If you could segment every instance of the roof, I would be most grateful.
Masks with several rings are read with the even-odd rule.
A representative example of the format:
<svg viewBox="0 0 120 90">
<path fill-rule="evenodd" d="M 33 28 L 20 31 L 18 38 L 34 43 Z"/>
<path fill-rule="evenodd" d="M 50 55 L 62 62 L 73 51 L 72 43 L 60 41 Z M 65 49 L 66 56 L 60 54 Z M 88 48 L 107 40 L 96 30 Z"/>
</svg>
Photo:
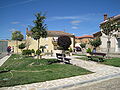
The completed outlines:
<svg viewBox="0 0 120 90">
<path fill-rule="evenodd" d="M 70 36 L 75 36 L 73 34 L 64 32 L 65 31 L 47 31 L 48 36 L 63 36 L 61 35 Z M 31 31 L 26 31 L 27 35 L 31 35 L 32 34 Z"/>
<path fill-rule="evenodd" d="M 91 35 L 83 35 L 85 36 L 76 37 L 74 37 L 78 39 L 89 38 L 95 38 Z"/>
<path fill-rule="evenodd" d="M 95 37 L 100 37 L 102 35 L 101 31 L 97 32 L 92 35 Z"/>
<path fill-rule="evenodd" d="M 120 14 L 109 18 L 106 20 L 100 23 L 101 24 L 103 24 L 107 22 L 108 20 L 109 19 L 114 20 L 112 21 L 119 20 L 120 20 Z"/>
<path fill-rule="evenodd" d="M 75 36 L 73 34 L 64 32 L 65 31 L 46 31 L 48 32 L 48 36 L 59 36 L 64 35 L 71 36 Z"/>
</svg>

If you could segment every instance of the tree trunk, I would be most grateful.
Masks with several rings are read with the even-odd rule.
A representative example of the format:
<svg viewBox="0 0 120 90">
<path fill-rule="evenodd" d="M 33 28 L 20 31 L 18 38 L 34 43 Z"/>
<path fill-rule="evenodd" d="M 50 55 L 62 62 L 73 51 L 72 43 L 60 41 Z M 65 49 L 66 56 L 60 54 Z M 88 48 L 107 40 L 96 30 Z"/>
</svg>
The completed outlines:
<svg viewBox="0 0 120 90">
<path fill-rule="evenodd" d="M 64 58 L 65 58 L 64 54 L 65 56 L 65 50 L 62 50 L 62 52 L 63 62 L 65 62 Z"/>
<path fill-rule="evenodd" d="M 107 57 L 109 57 L 110 49 L 110 36 L 108 36 L 107 47 Z"/>
<path fill-rule="evenodd" d="M 16 43 L 17 53 L 18 55 L 18 41 L 16 39 Z"/>
<path fill-rule="evenodd" d="M 39 51 L 39 47 L 40 39 L 38 39 L 38 49 Z M 39 56 L 38 54 L 37 58 L 39 59 L 40 54 Z"/>
</svg>

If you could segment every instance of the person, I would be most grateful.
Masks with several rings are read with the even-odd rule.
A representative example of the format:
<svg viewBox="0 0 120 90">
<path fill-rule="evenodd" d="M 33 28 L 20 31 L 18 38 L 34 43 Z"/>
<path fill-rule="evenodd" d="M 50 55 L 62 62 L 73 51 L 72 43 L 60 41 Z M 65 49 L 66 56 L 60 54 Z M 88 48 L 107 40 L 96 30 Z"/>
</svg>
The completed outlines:
<svg viewBox="0 0 120 90">
<path fill-rule="evenodd" d="M 96 53 L 96 48 L 93 48 L 92 52 L 95 53 Z"/>
<path fill-rule="evenodd" d="M 7 48 L 8 56 L 10 54 L 11 50 L 11 46 L 8 46 Z"/>
<path fill-rule="evenodd" d="M 11 49 L 11 52 L 14 53 L 14 45 Z"/>
</svg>

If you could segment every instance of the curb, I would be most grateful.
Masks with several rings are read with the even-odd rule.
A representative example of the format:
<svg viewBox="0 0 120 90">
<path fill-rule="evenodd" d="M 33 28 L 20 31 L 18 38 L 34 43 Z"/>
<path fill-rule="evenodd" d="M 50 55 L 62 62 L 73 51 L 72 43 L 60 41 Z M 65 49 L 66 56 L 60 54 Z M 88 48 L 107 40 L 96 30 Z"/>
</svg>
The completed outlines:
<svg viewBox="0 0 120 90">
<path fill-rule="evenodd" d="M 66 88 L 75 86 L 83 84 L 90 83 L 103 80 L 105 79 L 109 79 L 115 77 L 120 76 L 120 73 L 116 73 L 118 74 L 107 75 L 109 76 L 100 77 L 96 79 L 88 80 L 81 82 L 79 82 L 71 84 L 59 86 L 50 88 L 40 88 L 37 90 L 52 90 L 65 89 Z"/>
</svg>

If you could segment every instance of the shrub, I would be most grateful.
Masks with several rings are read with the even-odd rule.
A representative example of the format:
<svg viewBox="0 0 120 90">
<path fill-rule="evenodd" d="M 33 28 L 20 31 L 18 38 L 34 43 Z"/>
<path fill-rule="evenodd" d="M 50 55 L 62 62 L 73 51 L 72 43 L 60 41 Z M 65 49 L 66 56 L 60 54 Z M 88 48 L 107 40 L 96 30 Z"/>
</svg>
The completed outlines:
<svg viewBox="0 0 120 90">
<path fill-rule="evenodd" d="M 69 48 L 69 52 L 72 52 L 72 48 Z"/>
<path fill-rule="evenodd" d="M 86 43 L 82 43 L 80 44 L 81 48 L 85 48 L 86 47 Z"/>
<path fill-rule="evenodd" d="M 22 50 L 23 49 L 27 46 L 26 45 L 25 43 L 22 43 L 17 47 Z"/>
<path fill-rule="evenodd" d="M 90 44 L 95 47 L 95 48 L 100 46 L 102 43 L 102 42 L 100 38 L 95 38 L 97 39 L 91 40 L 89 42 Z"/>
<path fill-rule="evenodd" d="M 40 55 L 41 54 L 41 50 L 38 49 L 36 52 L 37 55 Z"/>
<path fill-rule="evenodd" d="M 28 55 L 28 56 L 32 54 L 31 50 L 27 49 L 28 50 L 23 50 L 22 53 L 22 55 Z"/>
<path fill-rule="evenodd" d="M 89 47 L 86 51 L 87 53 L 91 53 L 92 52 L 90 48 Z"/>
<path fill-rule="evenodd" d="M 35 54 L 35 50 L 33 49 L 32 48 L 31 53 Z"/>
</svg>

